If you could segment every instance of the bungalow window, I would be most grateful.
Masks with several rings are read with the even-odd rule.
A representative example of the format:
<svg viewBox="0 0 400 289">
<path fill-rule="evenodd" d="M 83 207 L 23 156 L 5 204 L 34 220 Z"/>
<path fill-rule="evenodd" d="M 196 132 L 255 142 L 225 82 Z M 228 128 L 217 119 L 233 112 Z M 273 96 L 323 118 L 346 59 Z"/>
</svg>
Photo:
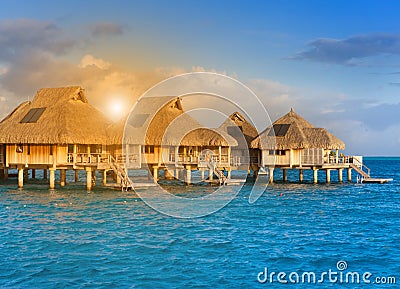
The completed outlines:
<svg viewBox="0 0 400 289">
<path fill-rule="evenodd" d="M 17 145 L 16 150 L 17 153 L 23 153 L 23 145 L 21 144 L 19 145 Z"/>
<path fill-rule="evenodd" d="M 148 154 L 154 154 L 154 146 L 150 145 L 146 145 L 145 148 L 145 153 Z"/>
<path fill-rule="evenodd" d="M 101 145 L 91 145 L 90 148 L 91 153 L 100 153 L 102 152 L 102 148 Z"/>
</svg>

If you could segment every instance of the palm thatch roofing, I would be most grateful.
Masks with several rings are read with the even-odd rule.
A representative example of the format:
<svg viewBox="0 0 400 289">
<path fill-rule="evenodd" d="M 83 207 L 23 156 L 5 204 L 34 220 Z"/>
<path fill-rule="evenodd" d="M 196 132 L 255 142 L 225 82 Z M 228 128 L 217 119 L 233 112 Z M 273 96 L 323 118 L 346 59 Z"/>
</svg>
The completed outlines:
<svg viewBox="0 0 400 289">
<path fill-rule="evenodd" d="M 133 110 L 125 122 L 118 125 L 111 126 L 109 129 L 109 138 L 116 143 L 132 144 L 147 145 L 169 145 L 173 146 L 182 145 L 193 145 L 202 146 L 219 145 L 223 146 L 234 145 L 238 144 L 232 137 L 217 129 L 209 129 L 205 128 L 188 114 L 184 112 L 180 97 L 173 97 L 163 96 L 161 97 L 149 97 L 141 98 L 134 107 Z"/>
<path fill-rule="evenodd" d="M 317 128 L 310 123 L 291 109 L 291 111 L 276 121 L 251 142 L 251 147 L 267 150 L 271 149 L 276 150 L 312 148 L 337 149 L 345 149 L 345 143 L 339 139 L 325 129 L 323 128 Z"/>
<path fill-rule="evenodd" d="M 219 128 L 221 130 L 235 138 L 238 143 L 237 148 L 241 149 L 245 149 L 250 148 L 251 141 L 258 136 L 258 131 L 243 115 L 238 112 L 234 112 L 227 118 L 225 122 L 223 122 Z"/>
<path fill-rule="evenodd" d="M 72 87 L 48 88 L 43 88 L 38 91 L 32 102 L 25 102 L 20 105 L 5 118 L 0 123 L 0 143 L 11 144 L 107 144 L 107 138 L 106 129 L 111 123 L 103 114 L 89 104 L 83 89 L 78 86 L 70 86 Z"/>
</svg>

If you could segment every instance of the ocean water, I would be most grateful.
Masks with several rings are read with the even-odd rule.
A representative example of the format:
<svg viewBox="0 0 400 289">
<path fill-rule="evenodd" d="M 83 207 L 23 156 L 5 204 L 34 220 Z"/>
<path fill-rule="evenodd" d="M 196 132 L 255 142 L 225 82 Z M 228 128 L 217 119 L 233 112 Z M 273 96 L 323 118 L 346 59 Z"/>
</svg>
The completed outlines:
<svg viewBox="0 0 400 289">
<path fill-rule="evenodd" d="M 304 272 L 314 272 L 322 288 L 369 288 L 379 282 L 394 282 L 387 277 L 396 277 L 396 284 L 379 284 L 379 288 L 395 288 L 400 282 L 400 158 L 367 158 L 364 163 L 372 169 L 372 176 L 394 178 L 389 184 L 368 184 L 342 183 L 323 184 L 323 174 L 319 175 L 321 183 L 315 185 L 310 183 L 300 184 L 296 183 L 297 174 L 291 172 L 288 183 L 277 182 L 268 186 L 264 194 L 252 205 L 248 201 L 252 182 L 246 184 L 232 202 L 217 212 L 205 217 L 190 219 L 180 219 L 166 216 L 153 210 L 133 193 L 116 191 L 97 187 L 91 192 L 85 191 L 83 183 L 73 184 L 49 192 L 44 181 L 30 181 L 23 190 L 15 190 L 16 179 L 0 183 L 0 288 L 259 288 L 287 286 L 309 288 L 316 285 L 301 279 Z M 191 186 L 187 194 L 192 197 L 209 192 L 209 186 Z M 361 282 L 346 282 L 345 274 L 349 272 L 358 272 Z M 287 276 L 280 278 L 288 284 L 281 284 L 277 279 L 278 272 L 284 272 Z M 361 276 L 370 273 L 370 284 L 363 282 Z M 277 273 L 265 280 L 265 270 Z M 328 280 L 329 269 L 332 281 Z M 300 277 L 297 284 L 296 274 Z"/>
</svg>

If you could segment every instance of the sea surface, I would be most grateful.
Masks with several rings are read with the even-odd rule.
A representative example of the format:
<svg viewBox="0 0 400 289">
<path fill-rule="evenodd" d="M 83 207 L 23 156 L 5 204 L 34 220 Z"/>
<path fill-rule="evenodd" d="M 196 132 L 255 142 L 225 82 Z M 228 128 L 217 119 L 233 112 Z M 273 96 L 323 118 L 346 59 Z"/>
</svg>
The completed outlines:
<svg viewBox="0 0 400 289">
<path fill-rule="evenodd" d="M 166 216 L 150 208 L 134 193 L 96 187 L 90 193 L 85 190 L 83 176 L 81 182 L 51 191 L 44 180 L 30 180 L 21 191 L 16 189 L 17 180 L 0 181 L 0 288 L 262 288 L 275 287 L 312 288 L 316 286 L 307 276 L 313 272 L 320 288 L 397 288 L 400 282 L 400 158 L 365 158 L 364 163 L 371 168 L 373 177 L 394 178 L 392 182 L 384 184 L 335 183 L 336 177 L 332 172 L 332 184 L 324 184 L 324 174 L 320 171 L 319 184 L 297 183 L 298 172 L 289 172 L 289 183 L 279 182 L 279 171 L 276 175 L 277 182 L 267 187 L 263 195 L 252 205 L 248 201 L 253 182 L 247 182 L 236 197 L 227 206 L 208 216 L 190 219 L 183 219 Z M 207 186 L 189 186 L 176 185 L 177 190 L 182 195 L 183 188 L 188 197 L 206 194 L 214 188 Z M 351 282 L 349 273 L 359 274 L 361 281 Z M 376 284 L 380 282 L 392 282 L 395 277 L 396 284 Z M 312 175 L 306 172 L 305 179 L 311 181 Z"/>
</svg>

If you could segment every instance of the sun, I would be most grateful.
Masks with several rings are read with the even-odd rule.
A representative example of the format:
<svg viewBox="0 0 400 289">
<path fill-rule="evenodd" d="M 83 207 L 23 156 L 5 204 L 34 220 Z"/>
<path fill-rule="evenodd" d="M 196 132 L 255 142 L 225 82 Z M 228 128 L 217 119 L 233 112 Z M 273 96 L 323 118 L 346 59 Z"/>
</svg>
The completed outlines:
<svg viewBox="0 0 400 289">
<path fill-rule="evenodd" d="M 113 120 L 117 120 L 121 118 L 124 114 L 125 113 L 123 104 L 119 99 L 115 99 L 111 101 L 110 102 L 108 107 L 109 115 Z"/>
</svg>

